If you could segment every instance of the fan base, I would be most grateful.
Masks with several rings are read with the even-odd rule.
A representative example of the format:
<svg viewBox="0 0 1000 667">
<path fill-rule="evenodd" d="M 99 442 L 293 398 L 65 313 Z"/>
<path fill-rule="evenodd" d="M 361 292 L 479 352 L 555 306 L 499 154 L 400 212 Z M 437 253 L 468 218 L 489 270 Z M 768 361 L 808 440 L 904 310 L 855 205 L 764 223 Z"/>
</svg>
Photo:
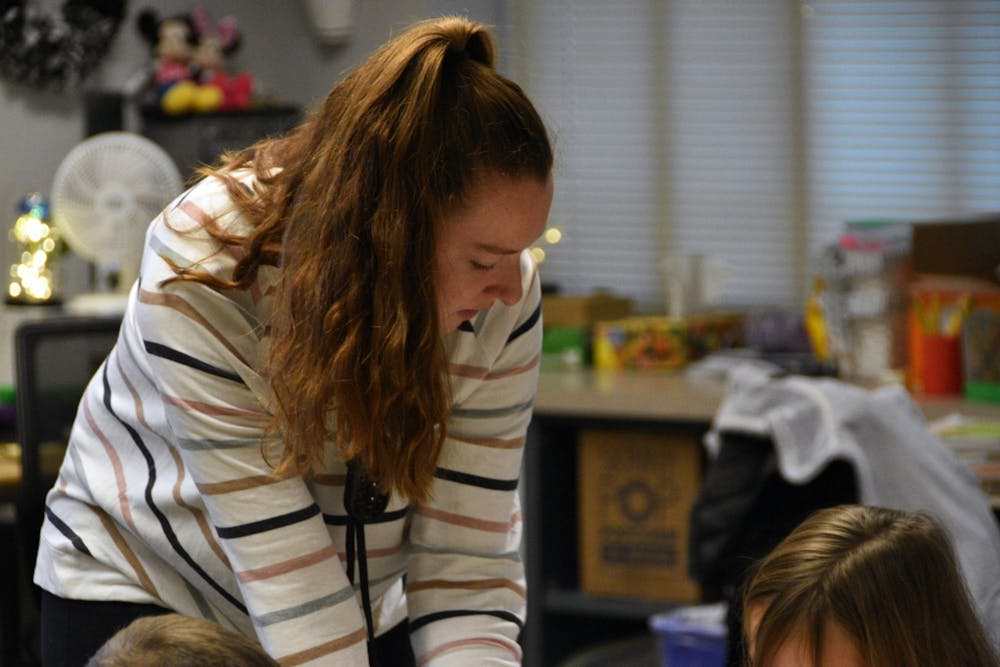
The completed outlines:
<svg viewBox="0 0 1000 667">
<path fill-rule="evenodd" d="M 82 294 L 72 297 L 65 305 L 67 311 L 75 314 L 88 315 L 120 315 L 124 313 L 127 305 L 129 296 L 127 292 L 117 293 L 118 292 L 99 293 L 95 292 Z"/>
</svg>

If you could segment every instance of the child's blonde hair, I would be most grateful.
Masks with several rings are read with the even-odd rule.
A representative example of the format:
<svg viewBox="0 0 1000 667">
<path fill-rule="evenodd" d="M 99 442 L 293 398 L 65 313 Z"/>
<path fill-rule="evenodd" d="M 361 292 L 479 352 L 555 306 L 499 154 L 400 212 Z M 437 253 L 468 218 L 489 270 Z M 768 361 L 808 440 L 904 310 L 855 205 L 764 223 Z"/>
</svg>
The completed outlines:
<svg viewBox="0 0 1000 667">
<path fill-rule="evenodd" d="M 238 633 L 206 619 L 188 617 L 172 613 L 139 618 L 112 636 L 87 663 L 85 667 L 135 667 L 149 665 L 160 667 L 211 667 L 228 666 L 251 667 L 278 667 L 278 663 L 267 654 L 258 643 Z"/>
<path fill-rule="evenodd" d="M 845 505 L 818 511 L 803 522 L 760 563 L 744 593 L 743 609 L 749 666 L 768 666 L 786 641 L 795 636 L 802 639 L 816 666 L 820 664 L 826 623 L 836 622 L 855 643 L 867 667 L 897 667 L 901 665 L 933 665 L 937 667 L 996 667 L 1000 664 L 973 607 L 946 533 L 927 515 L 875 507 Z"/>
</svg>

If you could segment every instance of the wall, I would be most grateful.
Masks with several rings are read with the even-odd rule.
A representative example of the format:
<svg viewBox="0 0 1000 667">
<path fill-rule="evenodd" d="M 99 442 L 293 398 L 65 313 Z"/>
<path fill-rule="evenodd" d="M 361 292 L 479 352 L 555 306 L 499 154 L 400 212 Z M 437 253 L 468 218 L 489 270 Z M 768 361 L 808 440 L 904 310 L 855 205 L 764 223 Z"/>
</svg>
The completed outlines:
<svg viewBox="0 0 1000 667">
<path fill-rule="evenodd" d="M 111 50 L 88 85 L 119 91 L 149 59 L 149 51 L 135 28 L 135 16 L 144 7 L 154 7 L 163 15 L 186 11 L 202 3 L 216 19 L 229 13 L 238 17 L 243 35 L 242 47 L 230 62 L 232 68 L 249 70 L 269 90 L 288 102 L 306 106 L 321 97 L 339 78 L 395 32 L 415 19 L 455 12 L 496 26 L 502 48 L 506 27 L 503 20 L 505 0 L 358 0 L 355 35 L 345 45 L 322 46 L 312 37 L 305 9 L 298 1 L 274 0 L 251 2 L 244 0 L 159 0 L 155 2 L 129 1 L 129 14 L 115 39 Z M 0 232 L 4 237 L 14 219 L 15 206 L 22 195 L 33 190 L 47 193 L 57 166 L 69 150 L 83 138 L 83 121 L 80 94 L 38 93 L 0 79 L 0 187 Z M 65 263 L 65 294 L 76 293 L 86 274 L 82 263 L 72 259 Z M 6 272 L 14 254 L 9 242 L 0 243 L 0 271 Z M 62 3 L 42 3 L 49 8 Z"/>
</svg>

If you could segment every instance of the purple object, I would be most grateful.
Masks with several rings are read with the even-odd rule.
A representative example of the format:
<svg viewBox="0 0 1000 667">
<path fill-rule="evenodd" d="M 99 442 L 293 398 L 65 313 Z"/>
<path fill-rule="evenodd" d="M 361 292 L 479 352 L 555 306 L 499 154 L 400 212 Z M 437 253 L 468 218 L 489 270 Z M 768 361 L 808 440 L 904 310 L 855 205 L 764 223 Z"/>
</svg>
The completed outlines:
<svg viewBox="0 0 1000 667">
<path fill-rule="evenodd" d="M 649 624 L 657 636 L 661 651 L 661 659 L 663 667 L 723 667 L 726 661 L 727 641 L 727 630 L 725 624 L 726 608 L 724 604 L 716 604 L 683 608 L 654 615 L 649 619 Z"/>
</svg>

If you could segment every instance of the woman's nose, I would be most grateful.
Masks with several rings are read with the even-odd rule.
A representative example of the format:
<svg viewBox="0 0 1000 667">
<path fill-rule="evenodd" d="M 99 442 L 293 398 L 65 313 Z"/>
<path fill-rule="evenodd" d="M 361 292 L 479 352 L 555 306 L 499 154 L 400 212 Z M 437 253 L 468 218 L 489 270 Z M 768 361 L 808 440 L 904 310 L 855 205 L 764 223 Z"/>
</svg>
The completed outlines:
<svg viewBox="0 0 1000 667">
<path fill-rule="evenodd" d="M 514 258 L 514 261 L 506 262 L 504 267 L 496 282 L 491 285 L 488 290 L 493 298 L 498 299 L 508 306 L 512 306 L 519 302 L 522 295 L 520 264 L 519 258 Z"/>
</svg>

